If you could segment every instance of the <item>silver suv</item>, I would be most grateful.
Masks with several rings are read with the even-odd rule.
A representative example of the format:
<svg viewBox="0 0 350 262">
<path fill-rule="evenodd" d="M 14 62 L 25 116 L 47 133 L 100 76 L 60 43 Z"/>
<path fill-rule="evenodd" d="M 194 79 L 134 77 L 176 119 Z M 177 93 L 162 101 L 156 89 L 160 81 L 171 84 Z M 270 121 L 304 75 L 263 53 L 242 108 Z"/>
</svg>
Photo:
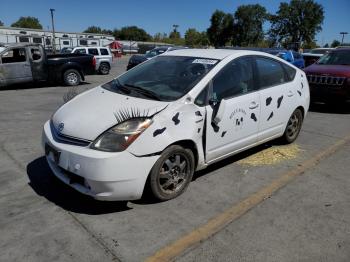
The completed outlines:
<svg viewBox="0 0 350 262">
<path fill-rule="evenodd" d="M 103 47 L 95 46 L 93 47 L 77 47 L 72 50 L 72 53 L 89 54 L 94 56 L 96 60 L 96 71 L 97 71 L 101 74 L 105 75 L 109 74 L 112 62 L 112 55 L 110 50 L 109 47 Z"/>
</svg>

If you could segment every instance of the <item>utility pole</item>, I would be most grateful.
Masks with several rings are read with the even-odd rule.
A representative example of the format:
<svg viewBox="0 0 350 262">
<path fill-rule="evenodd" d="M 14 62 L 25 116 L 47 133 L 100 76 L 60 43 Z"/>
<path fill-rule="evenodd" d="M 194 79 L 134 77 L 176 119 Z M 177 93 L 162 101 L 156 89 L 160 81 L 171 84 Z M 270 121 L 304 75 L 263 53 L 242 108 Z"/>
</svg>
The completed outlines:
<svg viewBox="0 0 350 262">
<path fill-rule="evenodd" d="M 51 14 L 52 26 L 52 31 L 53 37 L 52 42 L 53 54 L 57 53 L 56 52 L 55 37 L 55 33 L 54 22 L 54 18 L 53 11 L 54 13 L 55 9 L 50 9 Z"/>
<path fill-rule="evenodd" d="M 177 32 L 177 28 L 180 26 L 176 24 L 173 25 L 174 31 L 175 32 Z"/>
<path fill-rule="evenodd" d="M 345 35 L 349 33 L 347 32 L 340 32 L 341 36 L 342 34 L 342 39 L 341 44 L 343 44 L 344 38 Z"/>
</svg>

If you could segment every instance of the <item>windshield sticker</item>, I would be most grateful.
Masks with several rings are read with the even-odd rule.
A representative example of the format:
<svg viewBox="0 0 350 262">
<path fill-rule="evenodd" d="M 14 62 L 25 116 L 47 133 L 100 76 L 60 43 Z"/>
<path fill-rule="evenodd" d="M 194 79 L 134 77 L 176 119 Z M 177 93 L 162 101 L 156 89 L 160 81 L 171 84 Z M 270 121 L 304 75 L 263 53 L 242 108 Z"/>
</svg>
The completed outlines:
<svg viewBox="0 0 350 262">
<path fill-rule="evenodd" d="M 204 64 L 213 65 L 217 63 L 218 61 L 219 60 L 205 59 L 195 59 L 192 63 Z"/>
</svg>

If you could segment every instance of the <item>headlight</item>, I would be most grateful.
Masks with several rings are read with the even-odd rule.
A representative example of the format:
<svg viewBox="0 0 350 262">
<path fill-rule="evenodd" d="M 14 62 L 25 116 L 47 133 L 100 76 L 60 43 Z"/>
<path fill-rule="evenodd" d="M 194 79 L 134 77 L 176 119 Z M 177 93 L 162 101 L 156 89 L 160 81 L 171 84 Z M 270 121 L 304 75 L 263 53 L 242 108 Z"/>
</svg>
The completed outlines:
<svg viewBox="0 0 350 262">
<path fill-rule="evenodd" d="M 134 119 L 128 120 L 117 125 L 113 127 L 105 132 L 95 140 L 91 147 L 92 148 L 98 150 L 112 152 L 119 152 L 123 151 L 128 148 L 137 137 L 152 124 L 152 120 L 148 118 L 136 118 Z"/>
</svg>

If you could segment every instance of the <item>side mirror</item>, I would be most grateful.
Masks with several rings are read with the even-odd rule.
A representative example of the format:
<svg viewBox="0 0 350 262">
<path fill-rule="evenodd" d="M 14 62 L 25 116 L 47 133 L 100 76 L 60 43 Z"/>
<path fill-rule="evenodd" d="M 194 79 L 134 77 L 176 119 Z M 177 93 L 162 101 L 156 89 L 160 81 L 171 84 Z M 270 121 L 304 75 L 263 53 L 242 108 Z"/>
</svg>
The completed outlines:
<svg viewBox="0 0 350 262">
<path fill-rule="evenodd" d="M 214 108 L 212 122 L 216 125 L 221 121 L 222 121 L 224 114 L 226 106 L 226 100 L 224 99 L 222 99 L 218 105 L 218 107 L 216 111 Z"/>
</svg>

